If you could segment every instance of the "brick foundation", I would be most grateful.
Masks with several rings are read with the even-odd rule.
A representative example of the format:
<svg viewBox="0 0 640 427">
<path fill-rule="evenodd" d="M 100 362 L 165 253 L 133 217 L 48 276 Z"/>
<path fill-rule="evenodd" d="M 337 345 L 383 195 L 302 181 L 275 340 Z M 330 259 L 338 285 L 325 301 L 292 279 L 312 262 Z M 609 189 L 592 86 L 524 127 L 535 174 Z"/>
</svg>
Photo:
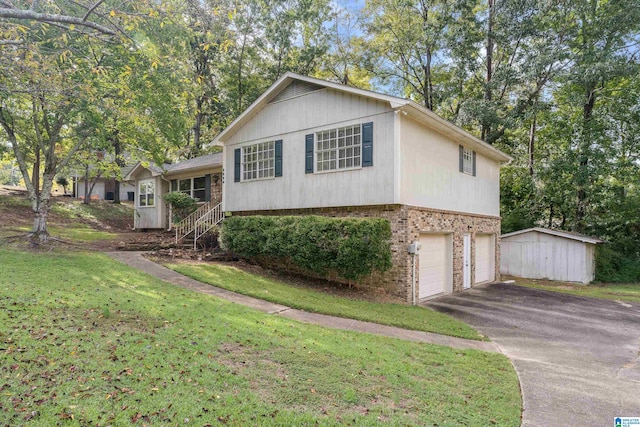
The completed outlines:
<svg viewBox="0 0 640 427">
<path fill-rule="evenodd" d="M 375 273 L 363 280 L 362 284 L 385 290 L 388 294 L 399 300 L 410 303 L 412 299 L 411 292 L 411 257 L 406 250 L 411 242 L 419 241 L 421 233 L 442 233 L 451 235 L 453 246 L 453 291 L 457 292 L 463 290 L 463 234 L 471 234 L 471 261 L 475 256 L 475 235 L 481 233 L 495 235 L 495 278 L 499 279 L 499 250 L 500 218 L 496 217 L 435 210 L 404 205 L 377 205 L 375 206 L 365 206 L 253 211 L 233 212 L 233 215 L 317 215 L 331 217 L 377 217 L 389 220 L 392 233 L 391 249 L 393 266 L 389 271 L 382 273 Z M 472 260 L 471 283 L 474 283 L 475 266 Z M 416 256 L 416 280 L 418 280 L 419 260 Z M 418 288 L 416 283 L 416 294 Z"/>
</svg>

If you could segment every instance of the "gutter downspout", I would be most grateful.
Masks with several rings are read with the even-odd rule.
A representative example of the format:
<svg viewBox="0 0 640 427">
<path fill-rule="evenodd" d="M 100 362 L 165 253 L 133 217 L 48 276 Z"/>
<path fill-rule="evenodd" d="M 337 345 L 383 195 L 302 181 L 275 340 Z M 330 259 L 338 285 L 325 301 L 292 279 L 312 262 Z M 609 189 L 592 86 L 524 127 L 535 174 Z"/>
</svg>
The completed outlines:
<svg viewBox="0 0 640 427">
<path fill-rule="evenodd" d="M 412 301 L 412 305 L 416 306 L 415 287 L 416 289 L 415 282 L 415 261 L 416 253 L 413 253 L 412 256 Z"/>
</svg>

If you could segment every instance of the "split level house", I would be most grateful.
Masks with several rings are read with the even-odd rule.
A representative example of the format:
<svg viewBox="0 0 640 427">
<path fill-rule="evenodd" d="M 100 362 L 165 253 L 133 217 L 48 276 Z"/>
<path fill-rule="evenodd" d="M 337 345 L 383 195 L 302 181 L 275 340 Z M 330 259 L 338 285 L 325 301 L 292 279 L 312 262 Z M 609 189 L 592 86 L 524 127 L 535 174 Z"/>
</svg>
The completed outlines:
<svg viewBox="0 0 640 427">
<path fill-rule="evenodd" d="M 387 272 L 373 275 L 366 279 L 372 285 L 385 288 L 397 297 L 409 302 L 423 300 L 496 280 L 499 276 L 500 218 L 500 165 L 511 160 L 509 156 L 475 137 L 412 101 L 287 72 L 215 138 L 215 143 L 223 147 L 221 162 L 222 198 L 220 209 L 231 215 L 319 215 L 335 217 L 379 217 L 388 219 L 391 225 L 393 267 Z M 165 192 L 178 176 L 172 168 L 163 173 L 144 172 L 144 178 Z M 137 203 L 149 203 L 142 193 L 137 196 Z"/>
</svg>

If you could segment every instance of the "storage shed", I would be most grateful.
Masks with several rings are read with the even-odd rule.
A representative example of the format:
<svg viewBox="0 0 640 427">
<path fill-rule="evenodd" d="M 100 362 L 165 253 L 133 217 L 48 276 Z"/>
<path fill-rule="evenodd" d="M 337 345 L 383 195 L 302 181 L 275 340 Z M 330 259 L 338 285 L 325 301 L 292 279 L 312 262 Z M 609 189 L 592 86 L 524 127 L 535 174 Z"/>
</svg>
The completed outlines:
<svg viewBox="0 0 640 427">
<path fill-rule="evenodd" d="M 501 274 L 533 279 L 544 279 L 589 284 L 595 277 L 595 245 L 603 242 L 596 238 L 563 231 L 541 228 L 531 228 L 501 235 L 501 257 L 500 270 Z"/>
</svg>

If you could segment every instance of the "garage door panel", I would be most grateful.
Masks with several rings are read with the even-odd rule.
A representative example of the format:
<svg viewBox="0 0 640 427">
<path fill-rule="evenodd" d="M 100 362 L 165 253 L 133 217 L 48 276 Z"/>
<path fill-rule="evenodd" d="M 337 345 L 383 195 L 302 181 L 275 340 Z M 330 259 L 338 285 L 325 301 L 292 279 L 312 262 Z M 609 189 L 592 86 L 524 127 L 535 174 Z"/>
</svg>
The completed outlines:
<svg viewBox="0 0 640 427">
<path fill-rule="evenodd" d="M 420 241 L 422 245 L 420 252 L 419 271 L 419 298 L 425 298 L 439 294 L 445 291 L 450 273 L 449 260 L 449 246 L 446 234 L 422 235 Z"/>
<path fill-rule="evenodd" d="M 494 270 L 495 255 L 493 241 L 493 235 L 476 235 L 475 250 L 475 283 L 481 283 L 495 280 L 495 268 Z"/>
</svg>

